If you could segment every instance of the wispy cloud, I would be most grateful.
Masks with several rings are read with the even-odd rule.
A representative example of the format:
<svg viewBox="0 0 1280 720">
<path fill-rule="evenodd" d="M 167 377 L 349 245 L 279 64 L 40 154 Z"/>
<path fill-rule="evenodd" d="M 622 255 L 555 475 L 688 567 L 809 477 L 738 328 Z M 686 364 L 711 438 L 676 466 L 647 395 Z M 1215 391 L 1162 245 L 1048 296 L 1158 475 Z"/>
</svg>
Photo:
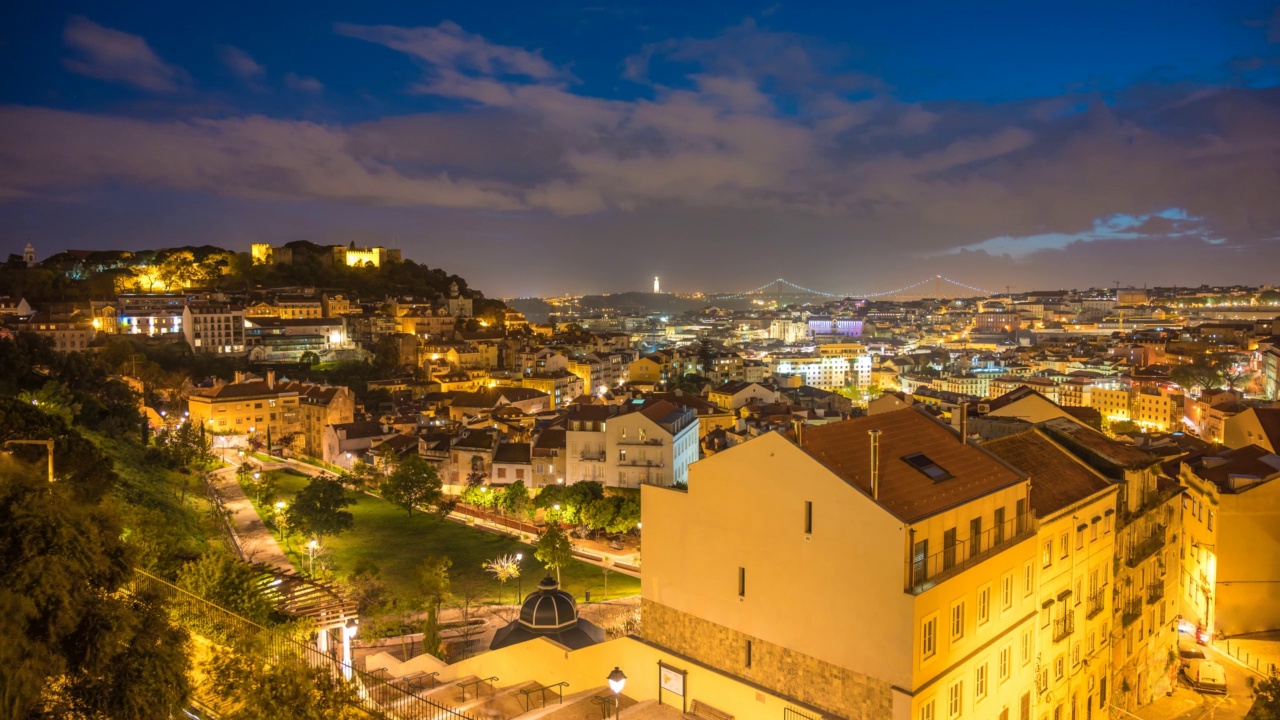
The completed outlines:
<svg viewBox="0 0 1280 720">
<path fill-rule="evenodd" d="M 239 77 L 247 80 L 259 78 L 265 74 L 265 68 L 244 50 L 233 46 L 221 46 L 218 52 L 220 59 L 226 67 Z"/>
<path fill-rule="evenodd" d="M 284 80 L 286 87 L 299 91 L 316 94 L 323 92 L 324 86 L 322 82 L 313 77 L 301 76 L 292 72 L 285 74 Z"/>
<path fill-rule="evenodd" d="M 544 58 L 540 52 L 492 43 L 481 36 L 467 32 L 455 23 L 445 21 L 434 27 L 371 26 L 341 23 L 334 27 L 339 34 L 380 44 L 415 57 L 433 66 L 486 76 L 516 76 L 538 80 L 549 80 L 567 77 L 565 73 Z"/>
<path fill-rule="evenodd" d="M 72 16 L 64 30 L 63 38 L 66 45 L 78 53 L 79 57 L 64 59 L 64 65 L 70 71 L 100 80 L 123 83 L 154 92 L 174 92 L 188 83 L 188 76 L 181 68 L 164 62 L 142 37 L 102 26 L 82 16 Z"/>
<path fill-rule="evenodd" d="M 1095 219 L 1090 229 L 1073 233 L 1053 232 L 1019 237 L 1001 236 L 949 250 L 944 254 L 957 254 L 967 251 L 981 252 L 1018 259 L 1046 250 L 1061 250 L 1078 243 L 1086 243 L 1193 237 L 1198 237 L 1210 245 L 1222 244 L 1224 240 L 1209 233 L 1204 226 L 1204 217 L 1191 217 L 1183 208 L 1170 208 L 1159 212 L 1139 215 L 1119 213 Z"/>
</svg>

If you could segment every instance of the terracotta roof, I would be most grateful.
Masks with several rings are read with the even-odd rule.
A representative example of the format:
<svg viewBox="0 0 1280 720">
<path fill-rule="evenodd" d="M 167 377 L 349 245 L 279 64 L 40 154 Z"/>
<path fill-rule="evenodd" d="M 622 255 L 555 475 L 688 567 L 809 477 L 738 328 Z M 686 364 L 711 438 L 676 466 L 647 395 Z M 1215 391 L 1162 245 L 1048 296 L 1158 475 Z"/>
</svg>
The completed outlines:
<svg viewBox="0 0 1280 720">
<path fill-rule="evenodd" d="M 1075 459 L 1071 454 L 1036 429 L 987 441 L 983 447 L 1018 469 L 1029 474 L 1031 478 L 1031 506 L 1038 517 L 1045 517 L 1112 486 L 1103 476 Z"/>
<path fill-rule="evenodd" d="M 1270 442 L 1273 448 L 1280 450 L 1280 408 L 1253 408 L 1263 433 Z"/>
<path fill-rule="evenodd" d="M 192 395 L 222 400 L 234 398 L 255 397 L 276 396 L 282 393 L 296 392 L 296 390 L 284 388 L 285 384 L 279 383 L 273 388 L 264 380 L 239 383 L 229 383 L 217 387 L 204 389 L 197 391 Z"/>
<path fill-rule="evenodd" d="M 1144 468 L 1158 461 L 1154 456 L 1129 444 L 1117 441 L 1070 418 L 1057 418 L 1038 424 L 1051 438 L 1065 446 L 1073 452 L 1083 454 L 1091 466 L 1113 479 L 1122 479 L 1122 469 L 1135 469 Z"/>
<path fill-rule="evenodd" d="M 564 428 L 557 427 L 544 430 L 539 434 L 534 444 L 533 449 L 534 454 L 543 455 L 549 454 L 547 451 L 566 448 L 566 432 Z"/>
<path fill-rule="evenodd" d="M 907 522 L 915 522 L 1009 486 L 1023 482 L 1025 478 L 980 447 L 962 443 L 951 429 L 914 408 L 900 410 L 804 429 L 802 448 L 848 482 L 870 494 L 870 447 L 868 430 L 880 429 L 879 503 L 894 515 Z M 902 458 L 918 453 L 922 454 L 951 476 L 937 482 Z"/>
</svg>

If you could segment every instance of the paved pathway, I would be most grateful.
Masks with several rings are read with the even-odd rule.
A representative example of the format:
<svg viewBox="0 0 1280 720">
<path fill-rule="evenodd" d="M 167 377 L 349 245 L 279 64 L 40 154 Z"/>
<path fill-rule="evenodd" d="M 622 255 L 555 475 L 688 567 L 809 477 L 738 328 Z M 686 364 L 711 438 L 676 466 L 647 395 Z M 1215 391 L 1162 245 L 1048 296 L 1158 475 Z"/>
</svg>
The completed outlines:
<svg viewBox="0 0 1280 720">
<path fill-rule="evenodd" d="M 212 472 L 211 481 L 221 498 L 225 509 L 228 513 L 240 547 L 246 559 L 253 562 L 261 562 L 283 569 L 293 571 L 294 567 L 272 533 L 262 520 L 236 479 L 236 467 L 228 467 Z"/>
</svg>

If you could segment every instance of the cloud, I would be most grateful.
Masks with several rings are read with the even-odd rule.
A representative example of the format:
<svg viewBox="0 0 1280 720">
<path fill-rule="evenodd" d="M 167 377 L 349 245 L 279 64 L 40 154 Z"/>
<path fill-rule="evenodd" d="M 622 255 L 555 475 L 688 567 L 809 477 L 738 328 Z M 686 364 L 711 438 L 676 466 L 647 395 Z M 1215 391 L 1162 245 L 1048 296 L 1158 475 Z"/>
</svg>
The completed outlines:
<svg viewBox="0 0 1280 720">
<path fill-rule="evenodd" d="M 82 16 L 72 16 L 64 30 L 63 38 L 66 45 L 81 57 L 64 59 L 64 66 L 70 71 L 100 80 L 123 83 L 154 92 L 174 92 L 188 83 L 188 76 L 181 68 L 164 62 L 150 47 L 142 37 L 101 26 Z"/>
<path fill-rule="evenodd" d="M 1222 244 L 1223 239 L 1207 233 L 1203 225 L 1204 217 L 1190 217 L 1183 208 L 1170 208 L 1160 212 L 1142 215 L 1120 213 L 1095 219 L 1088 230 L 1070 233 L 1058 232 L 1019 237 L 1001 236 L 950 250 L 945 254 L 957 254 L 968 251 L 981 252 L 1019 259 L 1047 250 L 1061 250 L 1078 243 L 1143 240 L 1165 238 L 1200 237 L 1204 242 L 1215 245 Z"/>
<path fill-rule="evenodd" d="M 353 153 L 348 130 L 304 122 L 276 120 L 258 116 L 231 119 L 183 121 L 150 121 L 96 116 L 48 109 L 0 107 L 0 123 L 23 141 L 0 144 L 0 186 L 12 192 L 57 192 L 114 183 L 159 189 L 195 191 L 242 199 L 283 201 L 322 200 L 377 206 L 430 206 L 498 210 L 519 209 L 520 200 L 498 184 L 453 178 L 439 170 L 407 172 L 390 163 Z"/>
<path fill-rule="evenodd" d="M 434 27 L 369 26 L 344 23 L 336 24 L 335 29 L 339 34 L 380 44 L 415 57 L 432 66 L 485 76 L 515 76 L 537 80 L 552 80 L 568 76 L 542 57 L 541 53 L 492 43 L 478 35 L 468 33 L 455 23 L 445 21 Z"/>
<path fill-rule="evenodd" d="M 233 46 L 221 46 L 218 51 L 219 58 L 228 69 L 242 79 L 253 79 L 258 78 L 265 74 L 265 68 L 253 59 L 248 53 L 241 49 Z"/>
<path fill-rule="evenodd" d="M 307 77 L 298 75 L 292 72 L 285 74 L 284 82 L 288 88 L 305 92 L 316 94 L 323 92 L 325 86 L 319 80 L 313 77 Z"/>
</svg>

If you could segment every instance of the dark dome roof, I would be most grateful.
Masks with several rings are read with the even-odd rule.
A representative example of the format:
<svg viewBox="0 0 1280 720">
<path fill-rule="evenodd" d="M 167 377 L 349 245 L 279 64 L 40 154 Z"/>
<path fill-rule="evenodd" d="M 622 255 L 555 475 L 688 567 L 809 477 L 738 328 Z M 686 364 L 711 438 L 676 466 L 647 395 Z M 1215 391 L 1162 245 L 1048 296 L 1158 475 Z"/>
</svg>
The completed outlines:
<svg viewBox="0 0 1280 720">
<path fill-rule="evenodd" d="M 518 623 L 533 632 L 555 632 L 575 626 L 578 620 L 575 600 L 570 593 L 559 589 L 557 581 L 552 577 L 548 576 L 539 583 L 538 590 L 532 593 L 525 599 L 519 614 Z"/>
</svg>

